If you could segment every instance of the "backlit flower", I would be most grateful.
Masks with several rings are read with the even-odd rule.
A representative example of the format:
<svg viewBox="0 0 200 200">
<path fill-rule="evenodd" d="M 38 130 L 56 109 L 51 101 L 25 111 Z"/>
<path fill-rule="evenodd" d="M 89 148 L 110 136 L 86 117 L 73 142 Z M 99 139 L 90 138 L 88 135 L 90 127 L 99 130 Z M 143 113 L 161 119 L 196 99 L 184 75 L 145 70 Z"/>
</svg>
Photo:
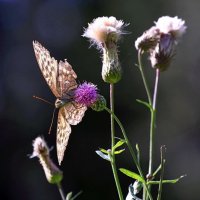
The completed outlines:
<svg viewBox="0 0 200 200">
<path fill-rule="evenodd" d="M 96 45 L 98 49 L 99 49 L 103 52 L 102 61 L 102 77 L 105 82 L 112 84 L 117 83 L 121 78 L 121 67 L 118 56 L 117 44 L 122 34 L 125 34 L 124 30 L 122 29 L 129 24 L 125 24 L 122 20 L 118 20 L 114 17 L 112 16 L 110 17 L 99 17 L 93 20 L 92 23 L 88 24 L 88 28 L 86 28 L 83 35 L 82 36 L 90 39 L 92 45 Z"/>
<path fill-rule="evenodd" d="M 175 47 L 174 36 L 173 38 L 171 34 L 162 34 L 159 42 L 153 51 L 150 52 L 150 58 L 151 64 L 153 68 L 157 68 L 161 70 L 159 71 L 165 71 L 169 66 L 175 53 L 174 51 Z"/>
<path fill-rule="evenodd" d="M 121 34 L 123 34 L 124 33 L 123 28 L 128 25 L 123 22 L 122 20 L 118 20 L 114 17 L 113 16 L 109 17 L 99 17 L 93 20 L 91 24 L 90 22 L 88 25 L 88 28 L 86 28 L 83 35 L 81 36 L 89 38 L 92 44 L 96 44 L 98 48 L 100 48 L 105 45 L 109 44 L 109 41 L 111 41 L 115 43 L 121 38 Z"/>
<path fill-rule="evenodd" d="M 160 34 L 159 29 L 154 26 L 152 27 L 148 30 L 143 33 L 142 36 L 139 37 L 135 42 L 135 46 L 138 51 L 139 49 L 144 52 L 149 50 L 155 48 L 155 47 L 157 44 L 159 40 Z"/>
<path fill-rule="evenodd" d="M 176 16 L 177 17 L 162 16 L 164 17 L 160 17 L 156 23 L 155 21 L 155 26 L 159 29 L 161 33 L 168 34 L 169 34 L 169 33 L 173 35 L 173 36 L 176 40 L 180 38 L 185 32 L 187 27 L 185 25 L 185 21 L 181 19 Z"/>
</svg>

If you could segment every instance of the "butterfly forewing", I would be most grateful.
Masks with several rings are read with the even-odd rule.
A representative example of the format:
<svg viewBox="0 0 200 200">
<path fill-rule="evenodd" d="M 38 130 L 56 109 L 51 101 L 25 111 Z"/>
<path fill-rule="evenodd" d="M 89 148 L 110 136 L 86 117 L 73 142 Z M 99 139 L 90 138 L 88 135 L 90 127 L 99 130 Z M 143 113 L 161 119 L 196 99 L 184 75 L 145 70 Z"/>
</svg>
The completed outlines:
<svg viewBox="0 0 200 200">
<path fill-rule="evenodd" d="M 58 86 L 57 86 L 58 68 L 58 64 L 57 60 L 56 60 L 52 57 L 50 55 L 49 51 L 42 46 L 39 42 L 35 41 L 33 41 L 33 46 L 36 58 L 37 61 L 41 71 L 44 77 L 44 78 L 49 86 L 51 90 L 56 97 L 60 97 L 61 95 L 59 91 L 58 89 L 57 91 Z"/>
<path fill-rule="evenodd" d="M 58 85 L 57 83 L 58 88 L 57 89 L 60 93 L 62 97 L 69 95 L 68 92 L 76 88 L 77 87 L 77 83 L 75 79 L 77 78 L 77 76 L 75 72 L 73 70 L 70 64 L 65 60 L 64 62 L 62 61 L 59 62 L 58 75 L 59 73 L 58 80 Z"/>
</svg>

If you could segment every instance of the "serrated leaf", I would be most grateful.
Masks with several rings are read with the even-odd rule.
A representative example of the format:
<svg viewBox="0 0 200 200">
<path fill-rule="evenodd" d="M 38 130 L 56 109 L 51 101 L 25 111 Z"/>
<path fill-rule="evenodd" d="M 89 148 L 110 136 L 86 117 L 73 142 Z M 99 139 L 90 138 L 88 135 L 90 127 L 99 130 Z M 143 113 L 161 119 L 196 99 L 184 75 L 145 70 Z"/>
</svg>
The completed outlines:
<svg viewBox="0 0 200 200">
<path fill-rule="evenodd" d="M 179 178 L 170 180 L 163 180 L 162 183 L 165 184 L 173 184 L 177 183 L 180 179 L 184 178 L 186 175 L 182 175 L 184 176 L 180 176 Z M 150 181 L 146 184 L 158 184 L 161 182 L 159 181 Z"/>
<path fill-rule="evenodd" d="M 151 105 L 147 102 L 143 101 L 139 99 L 136 99 L 137 102 L 144 105 L 148 108 L 150 109 L 150 111 L 153 109 Z"/>
<path fill-rule="evenodd" d="M 96 151 L 95 151 L 100 157 L 108 161 L 111 161 L 109 156 L 105 154 L 98 150 Z"/>
<path fill-rule="evenodd" d="M 126 169 L 122 168 L 119 169 L 119 170 L 126 175 L 130 177 L 143 183 L 146 181 L 141 177 L 141 176 L 136 173 Z"/>
<path fill-rule="evenodd" d="M 121 140 L 119 141 L 115 144 L 113 148 L 114 150 L 119 147 L 123 145 L 125 142 L 124 140 Z"/>
<path fill-rule="evenodd" d="M 125 149 L 120 149 L 122 150 L 115 151 L 114 154 L 119 154 L 125 151 Z"/>
</svg>

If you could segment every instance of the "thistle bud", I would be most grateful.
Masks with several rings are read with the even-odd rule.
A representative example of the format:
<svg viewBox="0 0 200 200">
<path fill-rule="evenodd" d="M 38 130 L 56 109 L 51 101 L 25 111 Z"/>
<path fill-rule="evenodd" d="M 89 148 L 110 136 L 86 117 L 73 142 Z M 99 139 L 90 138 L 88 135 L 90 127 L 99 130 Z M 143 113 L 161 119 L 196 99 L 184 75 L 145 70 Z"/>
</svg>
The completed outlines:
<svg viewBox="0 0 200 200">
<path fill-rule="evenodd" d="M 99 112 L 99 111 L 103 111 L 106 106 L 106 102 L 105 98 L 101 95 L 98 95 L 97 101 L 90 106 L 93 110 Z"/>
<path fill-rule="evenodd" d="M 121 70 L 121 66 L 119 62 L 117 51 L 116 44 L 115 46 L 113 43 L 112 48 L 104 48 L 103 51 L 103 57 L 102 76 L 103 80 L 108 83 L 117 83 L 121 78 L 121 74 L 122 74 Z"/>
<path fill-rule="evenodd" d="M 37 137 L 33 142 L 33 152 L 30 158 L 37 157 L 39 158 L 40 163 L 42 166 L 46 176 L 48 182 L 52 184 L 56 184 L 60 183 L 63 177 L 63 173 L 62 172 L 53 162 L 50 157 L 49 153 L 49 149 L 46 143 L 43 138 L 39 137 Z"/>
</svg>

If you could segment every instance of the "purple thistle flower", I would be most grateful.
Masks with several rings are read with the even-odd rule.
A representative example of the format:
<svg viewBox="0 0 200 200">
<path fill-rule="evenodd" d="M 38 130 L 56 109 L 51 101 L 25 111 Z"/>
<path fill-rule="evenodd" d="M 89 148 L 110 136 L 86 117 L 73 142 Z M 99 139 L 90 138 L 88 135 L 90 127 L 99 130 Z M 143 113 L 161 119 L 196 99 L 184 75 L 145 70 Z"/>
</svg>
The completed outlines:
<svg viewBox="0 0 200 200">
<path fill-rule="evenodd" d="M 74 94 L 74 98 L 75 102 L 80 103 L 78 104 L 82 104 L 88 107 L 90 106 L 97 101 L 98 95 L 97 89 L 96 85 L 95 85 L 91 83 L 84 82 L 84 83 L 79 85 L 75 90 Z"/>
</svg>

